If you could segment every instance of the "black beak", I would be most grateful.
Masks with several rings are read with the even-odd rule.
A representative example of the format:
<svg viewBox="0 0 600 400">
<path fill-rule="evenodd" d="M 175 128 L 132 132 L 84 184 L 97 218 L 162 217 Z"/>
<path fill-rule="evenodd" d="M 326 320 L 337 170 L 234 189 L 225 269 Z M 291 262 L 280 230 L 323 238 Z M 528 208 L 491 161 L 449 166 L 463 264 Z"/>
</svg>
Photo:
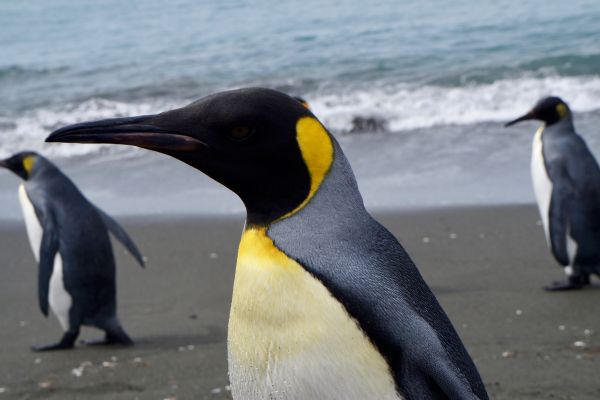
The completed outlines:
<svg viewBox="0 0 600 400">
<path fill-rule="evenodd" d="M 536 117 L 533 111 L 530 111 L 530 112 L 516 119 L 509 122 L 504 125 L 506 127 L 508 127 L 520 122 L 527 120 L 535 119 Z"/>
<path fill-rule="evenodd" d="M 45 142 L 82 143 L 105 143 L 131 145 L 161 152 L 173 151 L 178 152 L 192 152 L 207 147 L 205 143 L 184 133 L 176 132 L 152 124 L 155 115 L 142 116 L 125 118 L 118 118 L 70 125 L 59 129 L 53 132 L 46 138 Z"/>
<path fill-rule="evenodd" d="M 0 160 L 0 167 L 3 168 L 8 168 L 8 162 L 7 164 L 6 160 Z"/>
</svg>

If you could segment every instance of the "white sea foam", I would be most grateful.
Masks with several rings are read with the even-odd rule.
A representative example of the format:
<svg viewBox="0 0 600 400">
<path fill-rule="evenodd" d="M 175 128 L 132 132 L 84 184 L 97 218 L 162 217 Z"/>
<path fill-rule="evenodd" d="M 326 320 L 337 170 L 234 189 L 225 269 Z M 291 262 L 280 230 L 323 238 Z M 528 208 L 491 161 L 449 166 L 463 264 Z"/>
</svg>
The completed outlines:
<svg viewBox="0 0 600 400">
<path fill-rule="evenodd" d="M 97 120 L 108 118 L 148 114 L 162 111 L 182 105 L 174 101 L 160 100 L 148 102 L 131 103 L 95 98 L 76 104 L 67 104 L 61 107 L 47 108 L 41 108 L 28 111 L 15 118 L 0 117 L 0 134 L 3 139 L 0 145 L 0 157 L 5 157 L 18 151 L 27 150 L 41 151 L 45 154 L 55 156 L 65 156 L 82 155 L 103 152 L 119 152 L 127 150 L 108 145 L 47 144 L 43 142 L 50 132 L 62 126 L 79 122 Z"/>
<path fill-rule="evenodd" d="M 499 80 L 490 84 L 469 85 L 460 87 L 422 86 L 412 86 L 407 84 L 385 85 L 364 90 L 319 95 L 313 99 L 308 99 L 314 112 L 331 130 L 340 132 L 351 131 L 353 127 L 353 119 L 358 116 L 365 118 L 373 117 L 387 122 L 389 131 L 398 131 L 452 124 L 465 125 L 489 121 L 507 121 L 523 114 L 532 107 L 540 97 L 551 94 L 563 97 L 575 112 L 585 112 L 600 109 L 600 76 L 562 77 L 556 75 L 542 78 L 526 78 Z"/>
<path fill-rule="evenodd" d="M 561 96 L 569 103 L 575 112 L 585 112 L 600 109 L 600 76 L 587 76 L 571 77 L 550 76 L 542 78 L 528 77 L 500 80 L 493 83 L 451 87 L 427 85 L 421 86 L 406 84 L 384 84 L 374 85 L 368 89 L 348 89 L 309 93 L 305 94 L 315 114 L 334 132 L 351 132 L 355 117 L 374 118 L 384 121 L 389 131 L 399 131 L 452 124 L 465 125 L 489 121 L 507 121 L 526 112 L 542 96 L 550 94 Z M 52 130 L 64 125 L 84 121 L 115 117 L 154 113 L 183 105 L 186 101 L 164 98 L 130 103 L 126 102 L 94 98 L 75 104 L 67 104 L 63 106 L 30 110 L 14 118 L 0 117 L 0 158 L 23 149 L 41 150 L 50 156 L 67 156 L 109 152 L 118 154 L 131 151 L 127 148 L 105 145 L 49 145 L 42 142 Z"/>
</svg>

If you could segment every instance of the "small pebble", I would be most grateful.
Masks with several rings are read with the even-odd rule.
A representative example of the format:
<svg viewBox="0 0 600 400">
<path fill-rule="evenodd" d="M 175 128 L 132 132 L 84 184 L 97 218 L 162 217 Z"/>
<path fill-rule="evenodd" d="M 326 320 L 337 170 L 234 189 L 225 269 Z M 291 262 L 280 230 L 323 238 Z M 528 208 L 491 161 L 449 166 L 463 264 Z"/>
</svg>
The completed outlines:
<svg viewBox="0 0 600 400">
<path fill-rule="evenodd" d="M 449 236 L 450 239 L 455 239 L 457 238 L 457 234 L 455 233 L 450 233 Z"/>
<path fill-rule="evenodd" d="M 479 238 L 482 239 L 486 238 L 485 237 L 485 234 L 481 233 L 480 235 L 479 233 Z"/>
<path fill-rule="evenodd" d="M 500 355 L 504 358 L 513 358 L 515 354 L 514 352 L 510 351 L 505 351 Z"/>
<path fill-rule="evenodd" d="M 430 238 L 428 237 L 424 237 L 423 239 L 423 243 L 428 243 L 430 242 Z"/>
<path fill-rule="evenodd" d="M 194 350 L 195 346 L 193 345 L 189 345 L 188 344 L 187 349 L 191 351 L 192 350 Z"/>
<path fill-rule="evenodd" d="M 583 335 L 590 336 L 592 333 L 593 332 L 589 329 L 585 329 L 583 333 L 585 334 Z"/>
<path fill-rule="evenodd" d="M 218 257 L 217 253 L 210 253 L 209 256 L 212 259 L 217 259 Z"/>
<path fill-rule="evenodd" d="M 573 346 L 577 348 L 584 348 L 586 345 L 586 343 L 582 341 L 577 341 L 573 343 Z"/>
<path fill-rule="evenodd" d="M 37 358 L 34 360 L 34 364 L 41 364 L 42 361 L 41 358 Z"/>
<path fill-rule="evenodd" d="M 53 386 L 53 382 L 51 381 L 42 381 L 38 383 L 38 387 L 42 388 L 43 389 L 48 389 L 52 387 Z"/>
<path fill-rule="evenodd" d="M 20 321 L 19 324 L 20 327 L 25 327 L 27 324 L 27 322 L 25 321 Z"/>
<path fill-rule="evenodd" d="M 578 353 L 575 357 L 576 359 L 581 360 L 582 358 L 583 357 L 579 354 Z"/>
<path fill-rule="evenodd" d="M 137 366 L 146 366 L 149 364 L 140 357 L 135 357 L 132 361 L 133 364 Z"/>
<path fill-rule="evenodd" d="M 81 363 L 79 367 L 73 368 L 71 372 L 75 377 L 80 377 L 82 376 L 85 369 L 86 368 L 93 366 L 93 364 L 89 361 L 85 361 Z"/>
<path fill-rule="evenodd" d="M 5 393 L 6 392 L 6 388 L 2 387 L 0 387 L 0 394 L 3 393 Z"/>
<path fill-rule="evenodd" d="M 565 325 L 561 325 L 557 328 L 559 328 L 559 330 L 564 331 L 566 330 L 566 326 Z"/>
<path fill-rule="evenodd" d="M 102 367 L 107 368 L 115 368 L 117 364 L 118 363 L 114 362 L 113 362 L 106 361 L 102 362 Z"/>
<path fill-rule="evenodd" d="M 515 314 L 519 316 L 523 314 L 523 311 L 521 309 L 517 309 L 515 312 Z"/>
<path fill-rule="evenodd" d="M 211 394 L 217 394 L 221 393 L 221 388 L 215 388 L 211 390 Z"/>
<path fill-rule="evenodd" d="M 226 391 L 230 391 L 231 389 L 230 385 L 226 385 L 225 388 Z"/>
</svg>

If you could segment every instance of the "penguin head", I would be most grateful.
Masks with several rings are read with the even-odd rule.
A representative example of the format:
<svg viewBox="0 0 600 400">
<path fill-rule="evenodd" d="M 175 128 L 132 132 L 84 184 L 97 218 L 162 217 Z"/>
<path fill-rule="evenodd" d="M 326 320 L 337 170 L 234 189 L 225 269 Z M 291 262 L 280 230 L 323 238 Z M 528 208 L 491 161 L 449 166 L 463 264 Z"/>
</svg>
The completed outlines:
<svg viewBox="0 0 600 400">
<path fill-rule="evenodd" d="M 308 109 L 295 99 L 277 91 L 260 88 L 250 88 L 217 93 L 199 100 L 185 107 L 153 115 L 105 120 L 71 125 L 55 131 L 47 138 L 46 142 L 109 143 L 132 145 L 164 153 L 195 167 L 233 191 L 243 200 L 248 212 L 248 222 L 254 224 L 267 224 L 301 207 L 307 200 L 328 169 L 333 159 L 333 149 L 332 140 L 327 132 Z"/>
<path fill-rule="evenodd" d="M 31 177 L 34 172 L 39 160 L 41 156 L 35 152 L 29 151 L 24 151 L 15 154 L 8 158 L 0 161 L 0 166 L 8 169 L 25 180 L 27 180 Z"/>
<path fill-rule="evenodd" d="M 569 106 L 559 97 L 550 96 L 540 99 L 534 107 L 526 114 L 512 121 L 508 122 L 505 126 L 510 126 L 519 122 L 533 119 L 540 120 L 548 126 L 558 122 L 563 119 L 571 116 L 571 112 Z"/>
<path fill-rule="evenodd" d="M 310 109 L 310 105 L 304 98 L 297 96 L 292 97 L 296 100 L 305 107 L 305 108 Z"/>
</svg>

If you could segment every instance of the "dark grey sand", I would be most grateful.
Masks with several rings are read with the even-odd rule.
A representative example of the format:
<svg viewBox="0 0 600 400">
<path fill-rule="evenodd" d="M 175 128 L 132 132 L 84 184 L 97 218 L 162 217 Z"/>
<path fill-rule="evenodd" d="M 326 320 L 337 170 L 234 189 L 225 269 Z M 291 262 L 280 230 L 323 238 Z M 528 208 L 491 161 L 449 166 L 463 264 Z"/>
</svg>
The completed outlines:
<svg viewBox="0 0 600 400">
<path fill-rule="evenodd" d="M 22 224 L 4 224 L 0 229 L 0 249 L 2 256 L 0 277 L 0 399 L 228 399 L 226 363 L 226 327 L 238 239 L 243 225 L 243 217 L 217 219 L 148 217 L 144 219 L 126 220 L 125 224 L 148 258 L 148 270 L 142 271 L 118 246 L 119 310 L 124 326 L 138 344 L 132 348 L 93 348 L 80 345 L 75 350 L 40 354 L 32 353 L 28 346 L 56 341 L 61 333 L 55 317 L 45 320 L 38 310 L 36 296 L 36 269 Z M 563 275 L 548 253 L 535 209 L 531 205 L 438 210 L 377 216 L 401 241 L 413 258 L 455 325 L 481 373 L 492 399 L 600 399 L 600 286 L 569 293 L 545 293 L 540 286 Z M 101 333 L 90 328 L 83 331 L 82 338 L 97 338 Z"/>
</svg>

